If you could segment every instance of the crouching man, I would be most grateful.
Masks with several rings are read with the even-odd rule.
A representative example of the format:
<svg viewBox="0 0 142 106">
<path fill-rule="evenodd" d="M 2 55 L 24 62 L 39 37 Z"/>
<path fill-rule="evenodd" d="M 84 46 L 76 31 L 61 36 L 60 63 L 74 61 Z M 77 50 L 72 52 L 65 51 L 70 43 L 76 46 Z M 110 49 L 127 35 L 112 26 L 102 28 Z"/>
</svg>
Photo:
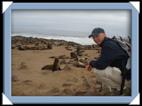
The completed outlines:
<svg viewBox="0 0 142 106">
<path fill-rule="evenodd" d="M 122 88 L 121 85 L 124 86 L 124 84 L 122 84 L 122 77 L 124 73 L 123 72 L 125 69 L 127 62 L 129 56 L 128 55 L 126 51 L 116 42 L 112 39 L 107 37 L 105 32 L 104 29 L 100 28 L 95 28 L 89 36 L 89 38 L 92 38 L 95 42 L 98 45 L 102 48 L 100 57 L 96 60 L 94 60 L 90 61 L 88 66 L 87 67 L 88 71 L 94 71 L 96 75 L 96 79 L 102 81 L 102 83 L 106 84 L 111 90 L 112 87 L 116 87 L 120 89 Z M 125 76 L 126 79 L 128 79 L 131 77 L 129 76 Z"/>
</svg>

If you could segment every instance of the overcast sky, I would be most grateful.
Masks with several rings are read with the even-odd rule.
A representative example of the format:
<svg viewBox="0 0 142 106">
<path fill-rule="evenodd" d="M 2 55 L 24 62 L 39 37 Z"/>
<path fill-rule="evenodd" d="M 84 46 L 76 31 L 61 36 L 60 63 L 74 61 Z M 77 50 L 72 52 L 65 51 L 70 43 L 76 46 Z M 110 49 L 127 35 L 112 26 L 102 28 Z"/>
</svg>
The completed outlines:
<svg viewBox="0 0 142 106">
<path fill-rule="evenodd" d="M 84 37 L 90 34 L 93 28 L 97 27 L 101 27 L 105 29 L 106 33 L 109 35 L 119 35 L 123 36 L 126 35 L 130 35 L 131 22 L 130 15 L 131 15 L 129 11 L 121 10 L 96 10 L 15 10 L 13 11 L 12 12 L 12 33 L 30 33 L 45 34 L 53 36 L 55 35 L 60 36 L 60 35 L 69 36 L 79 36 Z"/>
</svg>

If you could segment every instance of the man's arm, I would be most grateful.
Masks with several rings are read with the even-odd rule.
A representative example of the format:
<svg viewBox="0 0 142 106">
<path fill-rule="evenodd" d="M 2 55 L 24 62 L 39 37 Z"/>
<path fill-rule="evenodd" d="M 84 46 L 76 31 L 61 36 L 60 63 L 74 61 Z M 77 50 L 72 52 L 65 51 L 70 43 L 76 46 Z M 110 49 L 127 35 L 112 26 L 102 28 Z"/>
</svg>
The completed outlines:
<svg viewBox="0 0 142 106">
<path fill-rule="evenodd" d="M 113 45 L 108 44 L 104 46 L 102 50 L 101 55 L 99 59 L 95 61 L 93 60 L 89 62 L 91 63 L 88 63 L 92 66 L 90 67 L 94 67 L 98 69 L 104 69 L 108 66 L 109 66 L 112 61 L 118 56 L 117 51 L 115 47 L 113 47 Z"/>
</svg>

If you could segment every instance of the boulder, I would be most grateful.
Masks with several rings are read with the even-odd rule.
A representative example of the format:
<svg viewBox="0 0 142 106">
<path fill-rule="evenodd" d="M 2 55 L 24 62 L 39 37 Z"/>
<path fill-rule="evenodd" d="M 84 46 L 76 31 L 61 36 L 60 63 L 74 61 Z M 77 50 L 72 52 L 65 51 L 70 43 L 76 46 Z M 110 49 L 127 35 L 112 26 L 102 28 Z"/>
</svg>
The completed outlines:
<svg viewBox="0 0 142 106">
<path fill-rule="evenodd" d="M 65 55 L 61 55 L 57 57 L 60 59 L 69 59 L 69 57 Z"/>
<path fill-rule="evenodd" d="M 71 59 L 72 58 L 78 59 L 78 57 L 76 53 L 75 52 L 71 52 L 70 55 Z"/>
<path fill-rule="evenodd" d="M 85 68 L 85 64 L 81 62 L 77 61 L 76 60 L 73 64 L 74 66 L 82 68 Z"/>
<path fill-rule="evenodd" d="M 71 47 L 69 46 L 65 47 L 66 50 L 72 51 Z"/>
</svg>

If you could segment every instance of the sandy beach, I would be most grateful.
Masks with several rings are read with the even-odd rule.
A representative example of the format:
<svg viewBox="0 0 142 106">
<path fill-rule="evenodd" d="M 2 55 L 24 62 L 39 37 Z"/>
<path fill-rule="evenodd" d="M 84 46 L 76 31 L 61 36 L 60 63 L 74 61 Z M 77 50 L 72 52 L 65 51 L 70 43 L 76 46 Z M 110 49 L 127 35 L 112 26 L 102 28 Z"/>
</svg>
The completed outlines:
<svg viewBox="0 0 142 106">
<path fill-rule="evenodd" d="M 26 37 L 22 37 L 18 36 L 19 37 L 13 37 L 12 40 L 12 95 L 15 96 L 78 96 L 111 95 L 117 95 L 117 93 L 112 93 L 106 92 L 104 89 L 101 93 L 99 90 L 100 85 L 96 82 L 94 73 L 87 71 L 82 65 L 78 64 L 81 63 L 85 64 L 91 60 L 96 58 L 99 57 L 100 53 L 100 48 L 96 46 L 92 47 L 93 46 L 85 46 L 77 45 L 77 44 L 65 41 L 38 39 Z M 43 69 L 46 65 L 52 65 L 54 62 L 55 58 L 58 58 L 60 63 L 60 70 L 54 71 L 53 73 L 52 69 L 47 68 Z M 80 46 L 82 52 L 79 53 L 82 53 L 78 56 L 78 60 L 76 60 L 71 56 L 71 52 L 75 52 L 77 46 Z M 49 44 L 49 40 L 53 42 L 51 43 L 52 47 L 48 46 L 44 46 L 48 44 Z M 31 40 L 26 40 L 29 39 Z"/>
</svg>

